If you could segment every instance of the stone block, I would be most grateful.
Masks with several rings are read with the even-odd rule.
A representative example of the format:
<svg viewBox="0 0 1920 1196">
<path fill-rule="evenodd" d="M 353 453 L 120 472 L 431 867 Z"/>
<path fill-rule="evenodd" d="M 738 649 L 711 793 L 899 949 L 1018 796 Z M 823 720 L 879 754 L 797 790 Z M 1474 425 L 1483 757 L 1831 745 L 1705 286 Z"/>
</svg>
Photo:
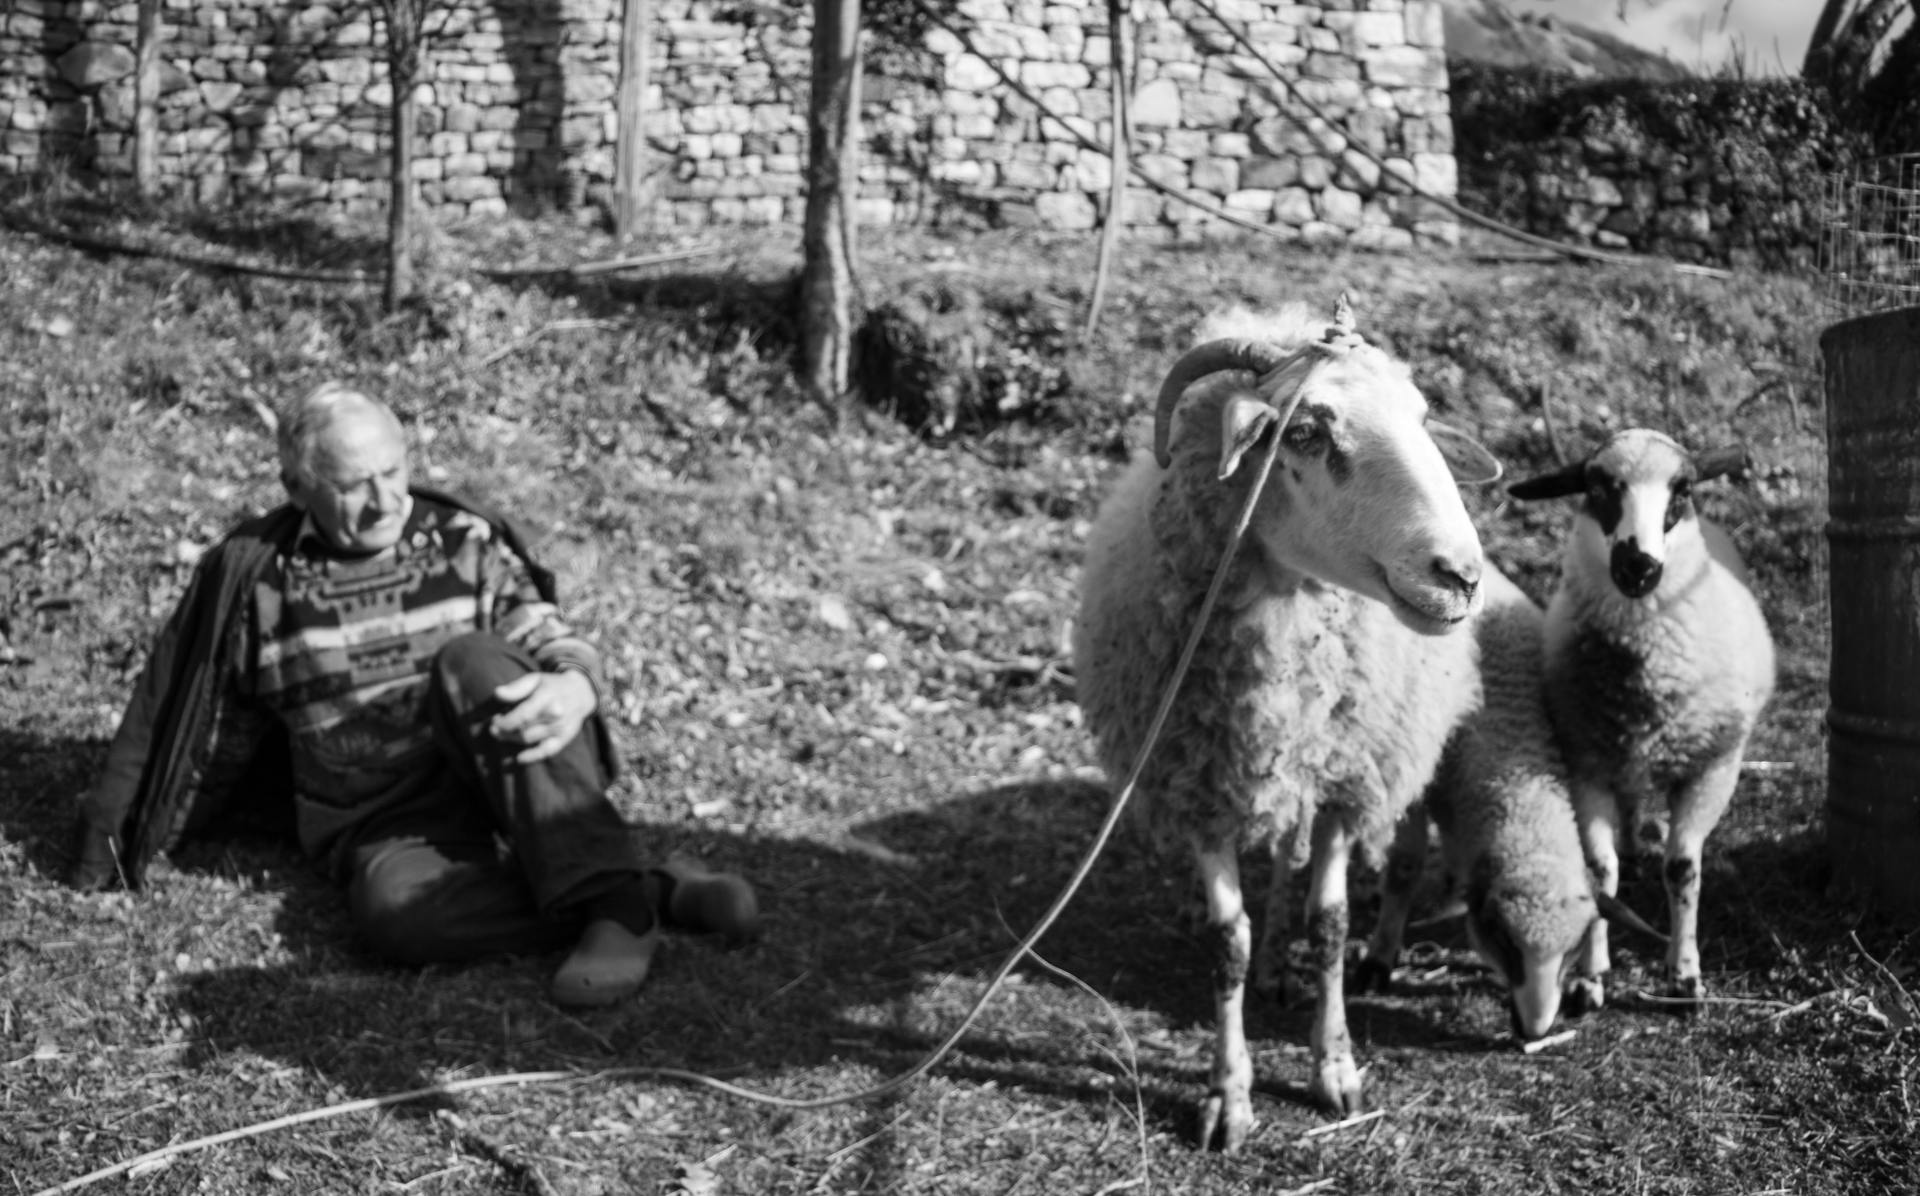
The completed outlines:
<svg viewBox="0 0 1920 1196">
<path fill-rule="evenodd" d="M 1337 178 L 1343 186 L 1370 193 L 1378 187 L 1380 179 L 1380 167 L 1372 158 L 1355 149 L 1349 149 L 1340 156 Z"/>
<path fill-rule="evenodd" d="M 1407 44 L 1430 49 L 1442 49 L 1445 45 L 1444 19 L 1445 5 L 1439 0 L 1406 0 L 1404 11 L 1405 27 L 1405 40 Z"/>
<path fill-rule="evenodd" d="M 1458 189 L 1458 163 L 1453 154 L 1417 153 L 1412 156 L 1415 179 L 1420 190 L 1429 194 L 1450 197 L 1456 196 Z"/>
<path fill-rule="evenodd" d="M 1388 87 L 1429 88 L 1444 90 L 1449 87 L 1444 54 L 1436 50 L 1411 46 L 1379 48 L 1365 52 L 1360 59 L 1366 81 Z"/>
<path fill-rule="evenodd" d="M 953 60 L 947 68 L 945 84 L 948 88 L 961 92 L 985 92 L 1004 86 L 999 73 L 981 59 L 971 54 L 965 54 Z"/>
<path fill-rule="evenodd" d="M 208 82 L 200 85 L 200 102 L 210 111 L 216 113 L 225 113 L 232 109 L 244 93 L 244 89 L 238 84 L 226 82 Z"/>
<path fill-rule="evenodd" d="M 1190 185 L 1195 189 L 1218 195 L 1226 195 L 1240 188 L 1239 163 L 1233 159 L 1202 158 L 1193 162 L 1190 168 Z"/>
<path fill-rule="evenodd" d="M 1182 122 L 1182 99 L 1179 87 L 1173 80 L 1163 77 L 1150 81 L 1139 88 L 1133 102 L 1130 116 L 1137 127 L 1179 127 Z"/>
<path fill-rule="evenodd" d="M 1052 88 L 1078 89 L 1090 87 L 1092 83 L 1092 75 L 1087 67 L 1077 62 L 1061 62 L 1029 61 L 1020 68 L 1019 77 L 1031 89 L 1040 90 Z"/>
<path fill-rule="evenodd" d="M 1353 14 L 1351 28 L 1356 43 L 1363 49 L 1406 45 L 1408 41 L 1406 16 L 1404 12 L 1380 11 Z"/>
<path fill-rule="evenodd" d="M 1314 206 L 1311 192 L 1301 187 L 1285 187 L 1276 192 L 1273 207 L 1273 217 L 1276 221 L 1295 227 L 1301 227 L 1314 220 L 1317 214 Z"/>
<path fill-rule="evenodd" d="M 1354 192 L 1336 187 L 1330 187 L 1319 192 L 1316 202 L 1318 213 L 1322 220 L 1339 228 L 1349 230 L 1362 227 L 1364 204 L 1361 196 Z"/>
<path fill-rule="evenodd" d="M 1276 191 L 1294 185 L 1301 179 L 1298 159 L 1290 157 L 1257 156 L 1249 158 L 1241 163 L 1241 184 L 1245 187 Z"/>
<path fill-rule="evenodd" d="M 1072 230 L 1083 230 L 1095 227 L 1097 220 L 1096 208 L 1090 197 L 1082 192 L 1047 192 L 1034 197 L 1034 206 L 1037 217 L 1044 227 Z"/>
<path fill-rule="evenodd" d="M 89 90 L 131 74 L 136 66 L 133 50 L 124 45 L 100 41 L 82 41 L 61 55 L 54 62 L 60 76 L 76 89 Z"/>
</svg>

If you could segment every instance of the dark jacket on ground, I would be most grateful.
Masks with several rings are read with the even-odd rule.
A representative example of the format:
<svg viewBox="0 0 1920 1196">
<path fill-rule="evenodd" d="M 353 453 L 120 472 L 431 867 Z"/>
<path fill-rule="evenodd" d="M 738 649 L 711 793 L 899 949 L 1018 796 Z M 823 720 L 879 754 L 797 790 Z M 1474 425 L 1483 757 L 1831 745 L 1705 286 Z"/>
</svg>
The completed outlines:
<svg viewBox="0 0 1920 1196">
<path fill-rule="evenodd" d="M 81 803 L 70 882 L 82 889 L 106 888 L 117 876 L 129 887 L 138 887 L 152 858 L 226 813 L 271 823 L 280 815 L 291 824 L 292 776 L 285 731 L 277 726 L 263 741 L 248 739 L 237 754 L 222 738 L 236 718 L 229 700 L 236 670 L 247 666 L 243 612 L 254 581 L 277 554 L 290 552 L 303 521 L 302 510 L 289 503 L 240 525 L 205 553 L 182 599 L 155 642 L 110 747 L 103 772 Z M 414 488 L 416 496 L 466 509 L 486 519 L 510 548 L 524 560 L 544 600 L 556 601 L 552 574 L 534 562 L 517 527 L 502 515 L 427 488 Z M 605 723 L 597 712 L 589 725 L 597 738 L 608 777 L 616 774 L 616 757 Z"/>
</svg>

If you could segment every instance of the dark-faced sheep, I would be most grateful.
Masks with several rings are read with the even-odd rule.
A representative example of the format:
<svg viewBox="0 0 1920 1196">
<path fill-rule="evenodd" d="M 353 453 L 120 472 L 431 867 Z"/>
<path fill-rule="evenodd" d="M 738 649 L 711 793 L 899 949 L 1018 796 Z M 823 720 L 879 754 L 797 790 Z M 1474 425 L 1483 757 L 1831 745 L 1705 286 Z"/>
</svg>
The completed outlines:
<svg viewBox="0 0 1920 1196">
<path fill-rule="evenodd" d="M 1311 1036 L 1311 1095 L 1337 1112 L 1359 1109 L 1363 1091 L 1346 1026 L 1342 987 L 1349 856 L 1357 842 L 1376 853 L 1430 776 L 1453 725 L 1478 699 L 1470 636 L 1457 634 L 1479 608 L 1483 552 L 1442 454 L 1426 427 L 1427 405 L 1405 365 L 1357 336 L 1344 301 L 1331 324 L 1297 308 L 1263 318 L 1240 310 L 1208 324 L 1203 343 L 1174 364 L 1160 392 L 1154 457 L 1137 460 L 1116 483 L 1089 538 L 1074 645 L 1078 692 L 1102 762 L 1117 782 L 1133 765 L 1257 471 L 1241 463 L 1274 450 L 1274 466 L 1154 751 L 1142 763 L 1135 809 L 1154 840 L 1188 851 L 1199 873 L 1215 959 L 1216 1044 L 1209 1091 L 1200 1109 L 1200 1143 L 1236 1150 L 1252 1128 L 1252 1065 L 1241 1016 L 1252 942 L 1238 864 L 1242 850 L 1287 839 L 1304 827 L 1311 846 L 1305 928 L 1319 989 Z M 1475 473 L 1497 474 L 1498 466 L 1468 444 Z"/>
<path fill-rule="evenodd" d="M 1603 892 L 1617 893 L 1619 834 L 1645 802 L 1665 802 L 1669 813 L 1664 873 L 1672 926 L 1666 961 L 1674 994 L 1695 1000 L 1704 993 L 1697 936 L 1703 846 L 1733 797 L 1746 745 L 1774 684 L 1774 646 L 1740 556 L 1723 529 L 1696 515 L 1692 494 L 1694 483 L 1744 467 L 1744 449 L 1722 449 L 1696 456 L 1660 432 L 1634 428 L 1616 434 L 1584 460 L 1508 488 L 1520 500 L 1581 497 L 1547 614 L 1545 661 L 1548 708 L 1570 772 L 1582 843 Z M 1604 924 L 1589 939 L 1578 991 L 1582 1005 L 1600 1006 L 1610 959 Z"/>
</svg>

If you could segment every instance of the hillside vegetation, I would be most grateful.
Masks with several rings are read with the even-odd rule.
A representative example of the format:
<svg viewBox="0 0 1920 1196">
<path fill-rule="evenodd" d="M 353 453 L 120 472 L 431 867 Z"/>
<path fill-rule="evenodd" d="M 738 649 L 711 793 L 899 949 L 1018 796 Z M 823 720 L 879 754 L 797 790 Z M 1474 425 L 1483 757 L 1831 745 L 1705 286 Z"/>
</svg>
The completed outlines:
<svg viewBox="0 0 1920 1196">
<path fill-rule="evenodd" d="M 373 292 L 100 254 L 0 227 L 0 1052 L 0 1173 L 33 1192 L 177 1141 L 454 1079 L 555 1070 L 576 1076 L 330 1118 L 186 1154 L 101 1192 L 836 1192 L 1895 1193 L 1919 1174 L 1910 936 L 1829 889 L 1822 837 L 1826 647 L 1823 420 L 1816 337 L 1828 317 L 1812 284 L 1792 277 L 1304 253 L 1259 242 L 1125 250 L 1099 334 L 1079 339 L 1094 253 L 1090 239 L 868 233 L 864 253 L 869 299 L 975 312 L 964 404 L 937 438 L 868 405 L 841 421 L 802 400 L 791 381 L 793 229 L 712 236 L 698 258 L 626 274 L 489 281 L 471 269 L 607 256 L 605 241 L 579 229 L 500 223 L 435 234 L 426 300 L 383 320 Z M 1622 999 L 1539 1056 L 1513 1049 L 1499 995 L 1450 922 L 1424 928 L 1399 994 L 1349 1003 L 1377 1119 L 1332 1131 L 1304 1100 L 1305 1010 L 1253 1009 L 1259 1126 L 1244 1155 L 1220 1159 L 1189 1146 L 1211 1038 L 1206 954 L 1186 867 L 1125 836 L 960 1047 L 926 1079 L 884 1100 L 798 1113 L 619 1068 L 689 1067 L 788 1098 L 850 1092 L 906 1069 L 946 1033 L 1069 874 L 1104 810 L 1065 655 L 1080 550 L 1106 481 L 1141 440 L 1154 387 L 1205 309 L 1231 302 L 1332 301 L 1346 290 L 1369 334 L 1409 359 L 1440 414 L 1481 434 L 1517 476 L 1620 426 L 1650 423 L 1697 447 L 1744 440 L 1759 463 L 1750 480 L 1701 488 L 1750 559 L 1781 650 L 1781 685 L 1706 866 L 1701 940 L 1714 1004 L 1685 1020 L 1632 993 L 1657 983 L 1658 947 L 1623 935 Z M 332 375 L 378 388 L 409 422 L 424 479 L 485 497 L 526 517 L 578 620 L 603 646 L 627 773 L 616 797 L 660 852 L 688 846 L 762 884 L 771 933 L 748 951 L 674 942 L 640 1000 L 609 1012 L 571 1017 L 544 999 L 551 958 L 410 973 L 368 959 L 326 885 L 281 843 L 231 839 L 194 847 L 139 894 L 76 895 L 60 884 L 66 828 L 150 638 L 203 548 L 235 520 L 281 499 L 263 408 Z M 318 230 L 267 215 L 196 223 L 40 196 L 38 216 L 151 244 L 321 268 L 377 263 L 377 231 Z M 1492 556 L 1537 596 L 1549 588 L 1563 510 L 1517 508 L 1495 487 L 1467 495 Z M 1658 868 L 1641 867 L 1624 893 L 1645 914 L 1662 913 Z"/>
</svg>

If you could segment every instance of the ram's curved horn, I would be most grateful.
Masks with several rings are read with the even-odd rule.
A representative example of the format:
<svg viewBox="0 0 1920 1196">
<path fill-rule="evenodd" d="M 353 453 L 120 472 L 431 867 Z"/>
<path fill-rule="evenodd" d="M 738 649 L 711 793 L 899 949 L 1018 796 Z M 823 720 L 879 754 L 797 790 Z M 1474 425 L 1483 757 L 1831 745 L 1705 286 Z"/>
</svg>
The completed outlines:
<svg viewBox="0 0 1920 1196">
<path fill-rule="evenodd" d="M 1265 375 L 1289 358 L 1290 352 L 1266 342 L 1232 338 L 1206 342 L 1188 351 L 1172 365 L 1160 386 L 1155 417 L 1154 451 L 1156 460 L 1163 469 L 1172 462 L 1168 445 L 1174 409 L 1187 388 L 1203 377 L 1229 370 L 1246 370 Z"/>
</svg>

